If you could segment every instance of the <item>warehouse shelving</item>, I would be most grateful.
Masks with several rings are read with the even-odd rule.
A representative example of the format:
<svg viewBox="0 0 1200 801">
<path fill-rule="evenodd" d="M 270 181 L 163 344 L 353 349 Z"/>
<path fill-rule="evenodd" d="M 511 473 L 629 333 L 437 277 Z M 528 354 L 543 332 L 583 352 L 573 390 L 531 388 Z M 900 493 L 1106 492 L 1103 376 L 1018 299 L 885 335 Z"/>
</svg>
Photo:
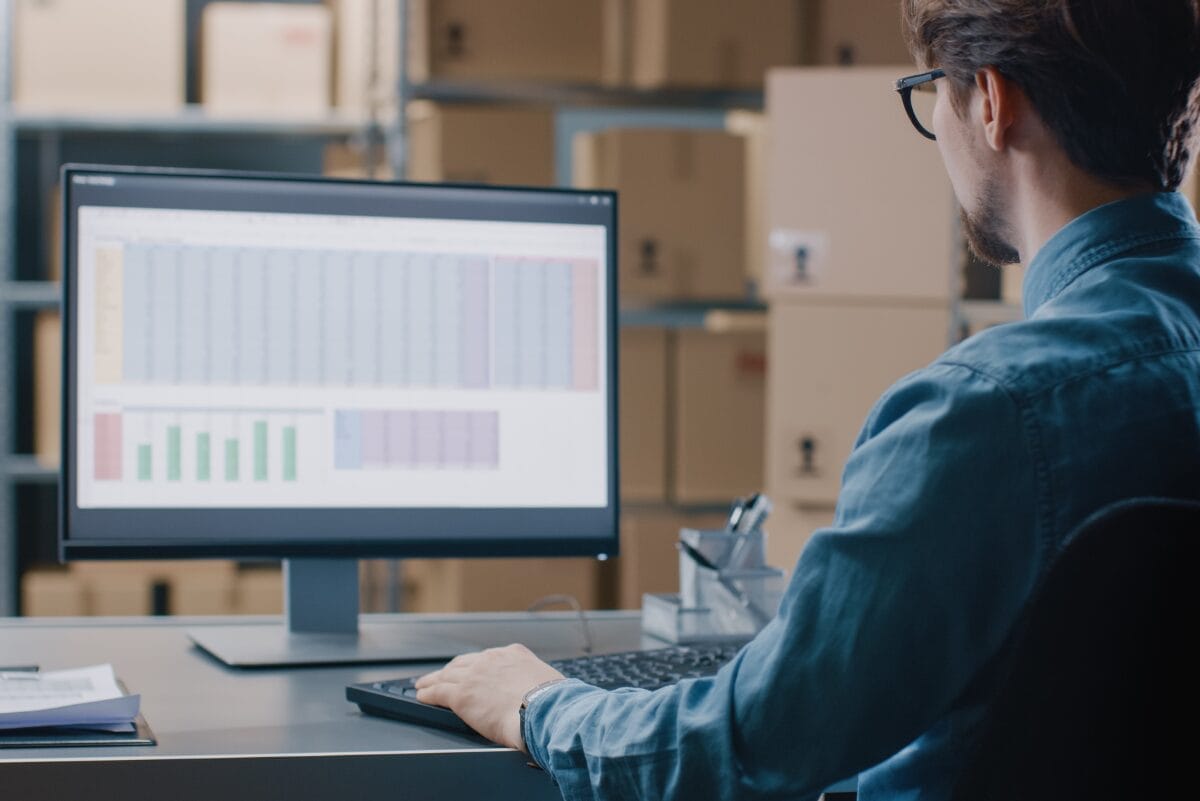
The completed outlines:
<svg viewBox="0 0 1200 801">
<path fill-rule="evenodd" d="M 18 488 L 32 485 L 57 486 L 59 469 L 45 466 L 30 454 L 17 452 L 17 398 L 29 354 L 17 348 L 18 318 L 24 314 L 58 308 L 61 287 L 56 282 L 30 279 L 30 275 L 44 275 L 44 264 L 21 270 L 17 244 L 19 168 L 29 169 L 25 148 L 36 149 L 35 173 L 40 200 L 55 182 L 66 144 L 84 139 L 111 143 L 129 140 L 165 142 L 185 155 L 202 148 L 215 153 L 230 143 L 296 141 L 352 141 L 360 145 L 365 154 L 373 154 L 377 143 L 403 134 L 402 128 L 380 119 L 377 115 L 350 115 L 337 111 L 313 117 L 232 117 L 207 113 L 203 107 L 192 103 L 175 112 L 159 114 L 45 113 L 15 109 L 11 101 L 14 0 L 0 0 L 0 249 L 0 378 L 4 383 L 0 390 L 0 617 L 17 613 L 20 563 L 18 552 Z M 403 155 L 403 147 L 393 146 L 392 153 Z M 367 163 L 368 175 L 379 165 Z M 52 530 L 41 533 L 52 538 Z"/>
<path fill-rule="evenodd" d="M 557 118 L 587 116 L 586 125 L 630 124 L 630 120 L 663 120 L 659 124 L 716 127 L 723 112 L 736 109 L 762 111 L 765 97 L 761 91 L 643 90 L 596 86 L 444 81 L 408 82 L 405 73 L 404 30 L 398 38 L 399 83 L 395 88 L 395 114 L 376 113 L 365 119 L 335 112 L 312 119 L 236 118 L 207 114 L 201 106 L 190 105 L 175 113 L 158 115 L 55 114 L 14 110 L 11 104 L 11 45 L 14 0 L 0 0 L 0 353 L 0 511 L 0 617 L 18 610 L 17 486 L 56 486 L 59 473 L 26 454 L 15 452 L 15 400 L 20 372 L 15 338 L 17 315 L 57 308 L 60 290 L 58 283 L 18 278 L 29 273 L 18 269 L 16 245 L 18 141 L 37 143 L 36 177 L 44 191 L 57 175 L 64 141 L 89 135 L 114 140 L 131 136 L 177 142 L 181 150 L 233 140 L 353 140 L 371 155 L 381 144 L 394 174 L 403 177 L 407 158 L 404 111 L 409 100 L 429 100 L 444 103 L 528 103 L 553 107 Z M 767 307 L 750 293 L 746 298 L 717 303 L 679 303 L 626 306 L 619 313 L 620 325 L 629 327 L 700 328 L 712 331 L 763 330 Z M 978 302 L 955 304 L 960 319 L 1003 321 L 1015 318 L 1013 309 Z M 671 506 L 675 511 L 705 513 L 727 511 L 723 506 Z M 663 509 L 663 504 L 630 504 L 630 510 Z M 559 124 L 560 151 L 566 134 L 577 129 Z M 406 0 L 399 0 L 401 21 L 406 17 Z M 367 164 L 370 175 L 379 164 Z"/>
</svg>

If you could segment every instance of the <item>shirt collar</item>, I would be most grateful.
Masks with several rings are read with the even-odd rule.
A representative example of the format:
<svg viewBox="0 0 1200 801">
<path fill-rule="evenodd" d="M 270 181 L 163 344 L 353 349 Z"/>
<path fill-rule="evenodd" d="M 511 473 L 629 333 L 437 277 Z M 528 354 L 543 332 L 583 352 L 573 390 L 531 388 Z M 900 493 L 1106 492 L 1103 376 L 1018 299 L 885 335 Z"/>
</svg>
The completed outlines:
<svg viewBox="0 0 1200 801">
<path fill-rule="evenodd" d="M 1061 229 L 1043 246 L 1030 263 L 1023 281 L 1023 310 L 1027 318 L 1060 293 L 1083 273 L 1131 248 L 1153 241 L 1185 235 L 1195 235 L 1197 223 L 1195 213 L 1186 198 L 1177 191 L 1142 195 L 1102 205 L 1076 218 Z"/>
</svg>

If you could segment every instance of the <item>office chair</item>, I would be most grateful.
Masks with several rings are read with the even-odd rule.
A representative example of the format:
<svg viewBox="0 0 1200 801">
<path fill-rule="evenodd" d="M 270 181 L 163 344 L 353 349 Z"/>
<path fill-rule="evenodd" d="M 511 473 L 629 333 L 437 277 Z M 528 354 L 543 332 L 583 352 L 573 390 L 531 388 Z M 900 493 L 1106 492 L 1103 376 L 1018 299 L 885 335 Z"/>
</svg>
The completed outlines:
<svg viewBox="0 0 1200 801">
<path fill-rule="evenodd" d="M 1041 799 L 1147 799 L 1184 797 L 1173 791 L 1195 784 L 1195 772 L 1187 769 L 1198 756 L 1200 661 L 1195 657 L 1200 585 L 1200 502 L 1136 498 L 1109 506 L 1089 518 L 1068 540 L 1035 593 L 1016 632 L 1009 669 L 955 788 L 954 801 L 1037 801 Z"/>
</svg>

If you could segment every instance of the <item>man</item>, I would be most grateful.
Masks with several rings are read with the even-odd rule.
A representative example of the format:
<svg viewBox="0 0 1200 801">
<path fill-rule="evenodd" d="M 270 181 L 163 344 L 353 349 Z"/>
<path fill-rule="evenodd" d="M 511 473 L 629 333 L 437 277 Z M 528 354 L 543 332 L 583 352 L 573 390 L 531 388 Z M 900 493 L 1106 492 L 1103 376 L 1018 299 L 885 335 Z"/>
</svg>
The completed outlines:
<svg viewBox="0 0 1200 801">
<path fill-rule="evenodd" d="M 1178 188 L 1190 160 L 1200 62 L 1200 24 L 1195 0 L 905 0 L 904 17 L 913 52 L 932 71 L 909 82 L 938 87 L 932 120 L 912 119 L 936 138 L 961 207 L 970 244 L 986 260 L 1025 263 L 1025 322 L 984 331 L 893 386 L 871 411 L 845 470 L 834 526 L 813 536 L 797 565 L 777 617 L 718 675 L 659 690 L 607 692 L 566 680 L 519 645 L 458 658 L 420 682 L 420 700 L 449 706 L 479 731 L 502 743 L 525 750 L 557 781 L 565 798 L 811 798 L 839 779 L 858 774 L 860 799 L 946 799 L 996 685 L 996 670 L 1017 617 L 1058 544 L 1087 515 L 1116 500 L 1136 496 L 1196 497 L 1200 488 L 1200 226 Z M 517 712 L 525 693 L 536 686 L 522 727 Z"/>
</svg>

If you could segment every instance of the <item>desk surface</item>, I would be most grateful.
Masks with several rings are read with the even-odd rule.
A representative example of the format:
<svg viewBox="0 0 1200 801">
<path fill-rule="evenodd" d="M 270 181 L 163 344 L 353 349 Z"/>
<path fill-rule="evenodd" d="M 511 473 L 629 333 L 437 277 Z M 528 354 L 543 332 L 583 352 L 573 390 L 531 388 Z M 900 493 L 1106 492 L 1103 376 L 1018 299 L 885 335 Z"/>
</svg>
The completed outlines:
<svg viewBox="0 0 1200 801">
<path fill-rule="evenodd" d="M 546 774 L 527 765 L 524 755 L 475 738 L 363 715 L 343 694 L 346 684 L 424 673 L 434 665 L 415 663 L 389 665 L 245 670 L 225 667 L 192 644 L 185 632 L 206 625 L 230 625 L 230 618 L 129 618 L 0 620 L 0 663 L 38 663 L 44 671 L 109 662 L 132 693 L 140 693 L 142 713 L 158 739 L 158 746 L 0 749 L 0 783 L 6 797 L 32 801 L 77 797 L 205 799 L 403 798 L 407 800 L 496 798 L 557 799 L 561 796 Z M 581 655 L 584 636 L 575 613 L 504 614 L 364 616 L 364 621 L 398 623 L 487 647 L 521 641 L 546 659 Z M 595 612 L 587 617 L 597 653 L 663 645 L 643 637 L 637 612 Z M 278 618 L 244 618 L 245 625 L 279 623 Z"/>
<path fill-rule="evenodd" d="M 46 670 L 109 662 L 131 691 L 142 695 L 141 711 L 159 741 L 156 747 L 0 749 L 0 783 L 7 797 L 29 800 L 91 796 L 103 787 L 102 797 L 197 799 L 272 798 L 440 799 L 495 797 L 558 799 L 560 795 L 544 772 L 527 767 L 523 755 L 474 738 L 367 716 L 344 698 L 345 684 L 423 673 L 433 665 L 416 663 L 390 665 L 248 670 L 227 668 L 193 645 L 185 632 L 206 625 L 229 625 L 230 618 L 152 618 L 148 619 L 48 619 L 0 621 L 0 663 L 36 663 Z M 364 616 L 364 621 L 395 622 L 487 647 L 521 640 L 546 659 L 580 655 L 584 637 L 575 613 L 515 614 Z M 598 652 L 642 647 L 638 613 L 598 611 L 587 618 Z M 279 623 L 278 618 L 245 618 L 246 624 Z"/>
</svg>

